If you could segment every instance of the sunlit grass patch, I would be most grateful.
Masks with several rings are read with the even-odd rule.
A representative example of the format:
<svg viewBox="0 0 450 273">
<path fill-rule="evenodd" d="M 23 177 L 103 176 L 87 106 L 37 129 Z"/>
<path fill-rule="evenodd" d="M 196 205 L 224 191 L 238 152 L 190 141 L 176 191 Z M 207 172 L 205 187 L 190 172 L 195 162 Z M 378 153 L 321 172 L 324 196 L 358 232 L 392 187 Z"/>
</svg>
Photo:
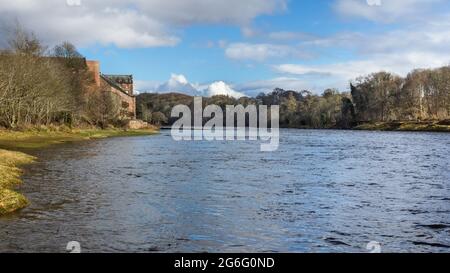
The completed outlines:
<svg viewBox="0 0 450 273">
<path fill-rule="evenodd" d="M 28 203 L 27 199 L 22 195 L 14 191 L 13 188 L 21 183 L 20 177 L 22 173 L 21 169 L 17 167 L 24 164 L 29 164 L 35 160 L 35 158 L 26 154 L 19 152 L 8 151 L 4 150 L 0 150 L 0 215 L 12 212 L 18 209 L 25 207 Z"/>
<path fill-rule="evenodd" d="M 13 212 L 19 209 L 26 207 L 28 204 L 28 200 L 21 194 L 9 189 L 4 189 L 0 188 L 0 215 L 1 215 Z"/>
<path fill-rule="evenodd" d="M 66 130 L 62 131 L 36 130 L 29 130 L 21 132 L 0 130 L 0 148 L 9 149 L 33 149 L 44 148 L 55 144 L 93 139 L 98 139 L 111 137 L 128 136 L 140 136 L 156 134 L 158 131 L 155 129 L 129 130 L 117 129 L 108 129 L 104 130 L 96 129 L 74 129 L 69 131 Z"/>
<path fill-rule="evenodd" d="M 22 172 L 19 168 L 15 167 L 0 165 L 0 189 L 3 188 L 11 188 L 20 184 L 21 183 L 20 176 Z"/>
</svg>

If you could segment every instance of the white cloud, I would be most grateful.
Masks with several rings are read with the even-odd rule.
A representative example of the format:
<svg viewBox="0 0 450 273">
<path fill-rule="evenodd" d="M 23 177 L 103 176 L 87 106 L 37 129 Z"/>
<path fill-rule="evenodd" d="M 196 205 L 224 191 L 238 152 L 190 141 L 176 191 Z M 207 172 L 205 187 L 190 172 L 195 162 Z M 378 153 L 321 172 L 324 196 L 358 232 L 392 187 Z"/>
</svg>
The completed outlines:
<svg viewBox="0 0 450 273">
<path fill-rule="evenodd" d="M 342 89 L 348 89 L 348 83 L 358 77 L 367 75 L 376 72 L 385 71 L 404 76 L 415 68 L 432 68 L 444 66 L 449 64 L 450 57 L 447 60 L 438 54 L 427 52 L 406 52 L 402 54 L 376 54 L 365 60 L 357 60 L 340 62 L 328 64 L 311 65 L 289 64 L 278 65 L 274 67 L 280 73 L 302 76 L 313 76 L 317 79 L 323 81 L 331 81 L 336 83 L 336 87 Z"/>
<path fill-rule="evenodd" d="M 229 45 L 225 50 L 225 54 L 228 58 L 236 60 L 246 60 L 257 61 L 261 62 L 271 58 L 283 58 L 287 57 L 308 58 L 311 56 L 306 53 L 291 46 L 284 45 L 268 44 L 262 44 L 240 43 L 234 43 Z"/>
<path fill-rule="evenodd" d="M 147 14 L 152 17 L 162 21 L 185 25 L 200 23 L 225 23 L 239 25 L 249 24 L 255 17 L 265 14 L 273 14 L 277 11 L 286 9 L 286 0 L 267 0 L 263 1 L 257 0 L 185 0 L 181 1 L 177 0 L 139 0 L 129 1 L 116 0 L 116 2 L 130 2 L 139 7 Z"/>
<path fill-rule="evenodd" d="M 104 45 L 112 44 L 122 48 L 138 48 L 176 45 L 181 39 L 174 34 L 178 28 L 196 24 L 229 24 L 242 26 L 250 23 L 255 17 L 265 14 L 270 14 L 286 8 L 285 0 L 229 0 L 225 1 L 197 0 L 92 0 L 82 0 L 80 6 L 74 6 L 68 5 L 66 0 L 17 0 L 13 1 L 5 0 L 0 0 L 0 24 L 10 24 L 17 19 L 27 28 L 31 29 L 46 42 L 52 44 L 68 40 L 80 46 L 88 46 L 97 43 Z"/>
<path fill-rule="evenodd" d="M 238 98 L 246 96 L 244 93 L 241 93 L 236 91 L 232 89 L 229 85 L 222 81 L 212 83 L 207 90 L 207 95 L 209 96 L 222 95 L 232 96 L 230 97 Z"/>
<path fill-rule="evenodd" d="M 185 76 L 183 75 L 172 74 L 170 79 L 167 82 L 160 85 L 156 87 L 157 88 L 153 91 L 160 92 L 178 92 L 185 93 L 191 95 L 199 95 L 198 85 L 196 85 L 189 83 Z"/>
<path fill-rule="evenodd" d="M 137 87 L 140 91 L 162 93 L 181 93 L 193 96 L 206 96 L 225 95 L 233 97 L 238 98 L 245 96 L 245 94 L 235 90 L 229 85 L 223 81 L 218 81 L 208 84 L 203 85 L 190 83 L 184 75 L 180 74 L 172 74 L 170 79 L 166 82 L 162 84 L 157 84 L 153 82 L 137 81 Z"/>
<path fill-rule="evenodd" d="M 447 0 L 381 0 L 379 5 L 375 5 L 369 4 L 375 1 L 369 2 L 366 0 L 337 0 L 334 5 L 336 11 L 343 16 L 348 17 L 362 18 L 374 21 L 385 22 L 391 22 L 399 20 L 409 20 L 409 21 L 421 19 L 419 16 L 425 14 L 433 8 L 434 4 L 445 2 Z"/>
<path fill-rule="evenodd" d="M 287 63 L 274 66 L 275 70 L 280 73 L 305 77 L 314 77 L 316 81 L 336 82 L 339 88 L 348 87 L 348 82 L 360 76 L 381 71 L 385 71 L 404 76 L 413 69 L 422 68 L 435 68 L 450 64 L 450 18 L 449 14 L 440 15 L 436 14 L 425 23 L 411 23 L 404 27 L 376 34 L 355 33 L 347 32 L 324 38 L 308 41 L 302 45 L 329 53 L 328 49 L 332 48 L 338 52 L 345 52 L 352 57 L 338 61 L 330 62 L 333 58 L 327 57 L 326 61 L 319 64 L 305 64 Z"/>
<path fill-rule="evenodd" d="M 254 97 L 261 93 L 267 93 L 272 91 L 276 88 L 282 88 L 286 90 L 297 90 L 295 91 L 307 90 L 320 92 L 329 87 L 333 87 L 333 85 L 329 86 L 324 86 L 317 84 L 313 81 L 306 81 L 306 80 L 294 77 L 280 77 L 266 80 L 254 81 L 231 85 L 223 81 L 217 81 L 200 85 L 200 84 L 191 84 L 184 75 L 172 74 L 171 78 L 166 82 L 162 84 L 150 81 L 135 81 L 136 89 L 141 92 L 162 93 L 182 93 L 195 96 L 204 96 L 227 95 L 236 98 L 247 96 Z"/>
</svg>

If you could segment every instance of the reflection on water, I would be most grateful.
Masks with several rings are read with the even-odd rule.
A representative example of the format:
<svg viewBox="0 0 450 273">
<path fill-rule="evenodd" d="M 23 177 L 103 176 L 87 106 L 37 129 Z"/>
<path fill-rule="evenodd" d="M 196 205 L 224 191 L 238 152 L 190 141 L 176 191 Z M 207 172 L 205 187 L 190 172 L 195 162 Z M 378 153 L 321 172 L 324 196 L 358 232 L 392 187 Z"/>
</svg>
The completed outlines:
<svg viewBox="0 0 450 273">
<path fill-rule="evenodd" d="M 119 138 L 63 145 L 36 152 L 41 161 L 27 168 L 22 191 L 31 200 L 32 205 L 18 213 L 0 219 L 0 252 L 64 252 L 68 241 L 79 241 L 85 252 L 280 252 L 366 252 L 366 244 L 371 241 L 381 242 L 383 252 L 450 252 L 450 135 L 435 133 L 401 133 L 282 130 L 279 151 L 271 153 L 260 152 L 258 142 L 174 142 L 167 131 L 153 137 Z"/>
</svg>

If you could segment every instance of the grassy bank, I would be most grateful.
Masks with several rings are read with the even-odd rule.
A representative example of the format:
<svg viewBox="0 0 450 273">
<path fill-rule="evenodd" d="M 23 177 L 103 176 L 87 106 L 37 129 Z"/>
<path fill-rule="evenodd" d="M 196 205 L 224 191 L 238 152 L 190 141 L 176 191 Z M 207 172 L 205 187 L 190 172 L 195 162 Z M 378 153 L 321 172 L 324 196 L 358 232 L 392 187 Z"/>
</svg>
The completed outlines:
<svg viewBox="0 0 450 273">
<path fill-rule="evenodd" d="M 429 121 L 431 122 L 382 122 L 366 123 L 358 126 L 353 129 L 358 130 L 362 130 L 383 131 L 407 131 L 430 132 L 450 132 L 450 124 L 447 122 L 435 122 Z"/>
<path fill-rule="evenodd" d="M 18 131 L 0 130 L 0 215 L 10 213 L 27 206 L 28 204 L 26 197 L 13 190 L 22 182 L 19 177 L 23 174 L 20 166 L 31 163 L 37 159 L 22 152 L 14 151 L 17 150 L 22 150 L 44 148 L 54 144 L 112 137 L 135 136 L 139 136 L 156 134 L 159 131 L 156 129 L 135 130 L 107 129 L 108 130 L 90 129 L 63 130 L 59 129 L 49 130 L 45 129 L 22 131 Z"/>
<path fill-rule="evenodd" d="M 101 129 L 86 129 L 60 130 L 38 130 L 16 131 L 10 131 L 0 130 L 0 148 L 3 149 L 13 150 L 18 149 L 29 149 L 44 148 L 50 145 L 61 143 L 103 138 L 127 136 L 138 136 L 155 134 L 159 131 L 156 129 L 129 130 L 113 129 L 99 130 Z"/>
<path fill-rule="evenodd" d="M 14 191 L 14 187 L 15 187 L 21 183 L 20 176 L 23 173 L 19 167 L 22 165 L 31 163 L 36 159 L 31 156 L 27 155 L 23 153 L 3 150 L 0 150 L 0 215 L 12 212 L 18 209 L 25 207 L 28 203 L 27 199 L 21 194 Z"/>
</svg>

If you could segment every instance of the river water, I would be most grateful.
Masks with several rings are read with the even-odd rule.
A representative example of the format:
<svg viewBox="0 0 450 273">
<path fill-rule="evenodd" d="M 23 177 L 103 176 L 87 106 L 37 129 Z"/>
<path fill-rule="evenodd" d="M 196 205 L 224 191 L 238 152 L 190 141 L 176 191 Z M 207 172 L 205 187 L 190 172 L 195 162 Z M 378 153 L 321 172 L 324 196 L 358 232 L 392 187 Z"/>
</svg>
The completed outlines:
<svg viewBox="0 0 450 273">
<path fill-rule="evenodd" d="M 369 252 L 366 248 L 369 242 L 378 242 L 383 252 L 450 252 L 450 134 L 431 133 L 361 132 L 346 131 L 282 130 L 279 150 L 275 152 L 260 152 L 260 143 L 248 141 L 238 142 L 174 142 L 170 136 L 170 131 L 164 131 L 158 136 L 109 139 L 59 145 L 33 153 L 39 157 L 39 162 L 27 167 L 21 191 L 31 200 L 31 206 L 17 213 L 0 218 L 0 252 L 65 252 L 68 241 L 79 241 L 83 252 Z"/>
</svg>

